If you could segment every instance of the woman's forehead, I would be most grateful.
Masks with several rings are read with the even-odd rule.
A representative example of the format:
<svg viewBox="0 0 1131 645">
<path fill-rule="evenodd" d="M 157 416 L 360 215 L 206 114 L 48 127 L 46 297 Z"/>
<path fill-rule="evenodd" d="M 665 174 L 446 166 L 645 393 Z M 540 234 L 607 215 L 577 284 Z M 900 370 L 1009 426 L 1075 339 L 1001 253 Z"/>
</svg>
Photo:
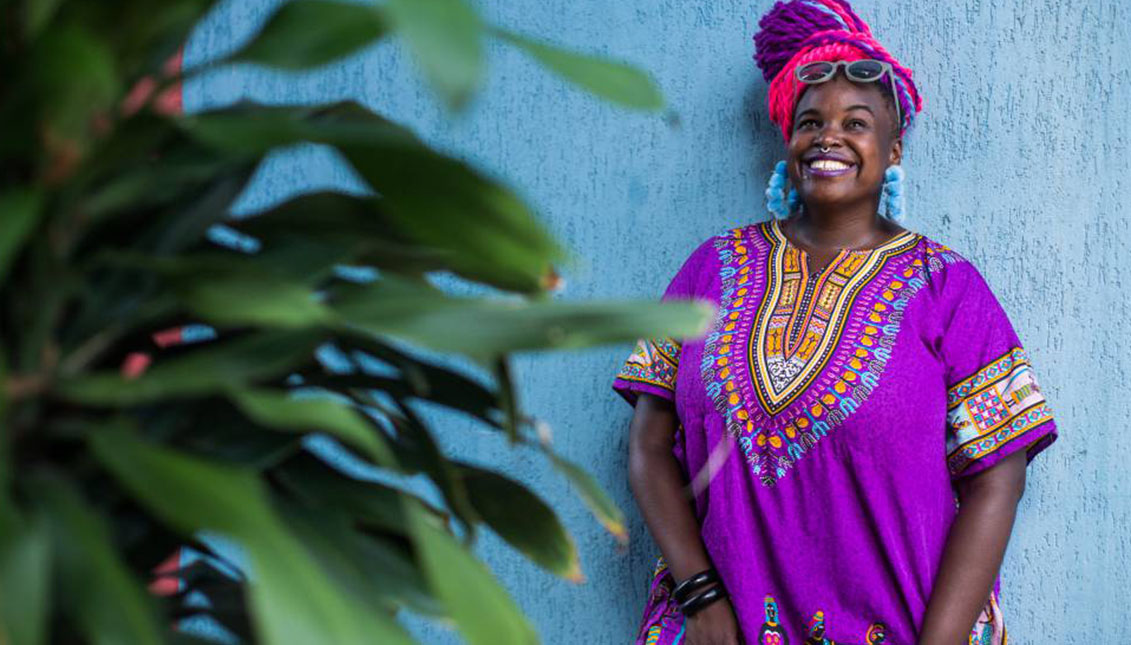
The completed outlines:
<svg viewBox="0 0 1131 645">
<path fill-rule="evenodd" d="M 857 83 L 840 75 L 829 81 L 807 87 L 797 103 L 795 114 L 799 114 L 806 109 L 831 110 L 842 110 L 854 105 L 867 105 L 876 113 L 885 108 L 885 101 L 880 88 L 876 83 Z"/>
</svg>

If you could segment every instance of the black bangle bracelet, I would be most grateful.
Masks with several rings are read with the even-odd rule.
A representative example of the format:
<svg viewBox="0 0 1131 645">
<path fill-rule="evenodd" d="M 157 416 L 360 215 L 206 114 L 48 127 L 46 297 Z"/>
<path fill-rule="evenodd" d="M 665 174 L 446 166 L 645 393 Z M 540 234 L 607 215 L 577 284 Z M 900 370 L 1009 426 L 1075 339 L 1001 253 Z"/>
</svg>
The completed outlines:
<svg viewBox="0 0 1131 645">
<path fill-rule="evenodd" d="M 717 571 L 713 568 L 708 569 L 693 575 L 681 582 L 674 588 L 672 595 L 676 602 L 682 604 L 687 598 L 688 594 L 694 590 L 712 582 L 719 582 Z"/>
<path fill-rule="evenodd" d="M 680 610 L 685 616 L 690 617 L 708 605 L 727 596 L 727 592 L 720 584 L 692 597 L 680 605 Z"/>
</svg>

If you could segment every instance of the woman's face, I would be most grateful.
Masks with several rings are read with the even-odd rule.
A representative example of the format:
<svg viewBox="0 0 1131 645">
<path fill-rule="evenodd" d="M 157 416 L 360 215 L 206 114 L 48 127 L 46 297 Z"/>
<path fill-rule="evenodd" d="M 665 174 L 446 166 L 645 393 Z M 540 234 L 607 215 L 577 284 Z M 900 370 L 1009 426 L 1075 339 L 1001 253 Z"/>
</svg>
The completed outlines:
<svg viewBox="0 0 1131 645">
<path fill-rule="evenodd" d="M 896 130 L 894 112 L 875 83 L 857 83 L 849 80 L 841 73 L 830 81 L 812 86 L 804 93 L 795 110 L 794 128 L 787 147 L 789 176 L 804 202 L 812 206 L 833 207 L 847 207 L 876 201 L 881 190 L 886 168 L 901 161 L 902 145 Z M 820 152 L 823 146 L 828 152 Z"/>
</svg>

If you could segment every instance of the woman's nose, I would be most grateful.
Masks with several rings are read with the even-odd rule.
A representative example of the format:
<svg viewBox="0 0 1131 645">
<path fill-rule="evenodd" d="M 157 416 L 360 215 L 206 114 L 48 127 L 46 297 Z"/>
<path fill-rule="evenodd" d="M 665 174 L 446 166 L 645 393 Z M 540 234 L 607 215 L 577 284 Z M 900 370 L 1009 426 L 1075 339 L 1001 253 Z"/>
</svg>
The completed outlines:
<svg viewBox="0 0 1131 645">
<path fill-rule="evenodd" d="M 835 129 L 835 126 L 825 125 L 820 130 L 814 140 L 814 145 L 818 147 L 832 147 L 841 143 L 841 133 Z"/>
</svg>

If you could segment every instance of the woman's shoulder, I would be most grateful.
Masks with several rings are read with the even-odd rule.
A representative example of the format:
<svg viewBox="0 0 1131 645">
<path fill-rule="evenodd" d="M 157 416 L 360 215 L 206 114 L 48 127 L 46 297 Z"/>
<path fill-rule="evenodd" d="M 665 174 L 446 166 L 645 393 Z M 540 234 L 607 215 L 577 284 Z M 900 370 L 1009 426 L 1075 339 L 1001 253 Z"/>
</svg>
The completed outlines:
<svg viewBox="0 0 1131 645">
<path fill-rule="evenodd" d="M 917 243 L 904 260 L 901 276 L 915 285 L 921 300 L 929 301 L 929 309 L 945 314 L 961 306 L 976 304 L 982 300 L 994 298 L 993 291 L 976 263 L 963 253 L 943 241 L 917 232 Z"/>
<path fill-rule="evenodd" d="M 911 253 L 913 263 L 917 266 L 922 266 L 927 277 L 943 280 L 979 274 L 978 267 L 967 255 L 949 244 L 937 238 L 919 232 L 911 231 L 918 241 Z"/>
</svg>

